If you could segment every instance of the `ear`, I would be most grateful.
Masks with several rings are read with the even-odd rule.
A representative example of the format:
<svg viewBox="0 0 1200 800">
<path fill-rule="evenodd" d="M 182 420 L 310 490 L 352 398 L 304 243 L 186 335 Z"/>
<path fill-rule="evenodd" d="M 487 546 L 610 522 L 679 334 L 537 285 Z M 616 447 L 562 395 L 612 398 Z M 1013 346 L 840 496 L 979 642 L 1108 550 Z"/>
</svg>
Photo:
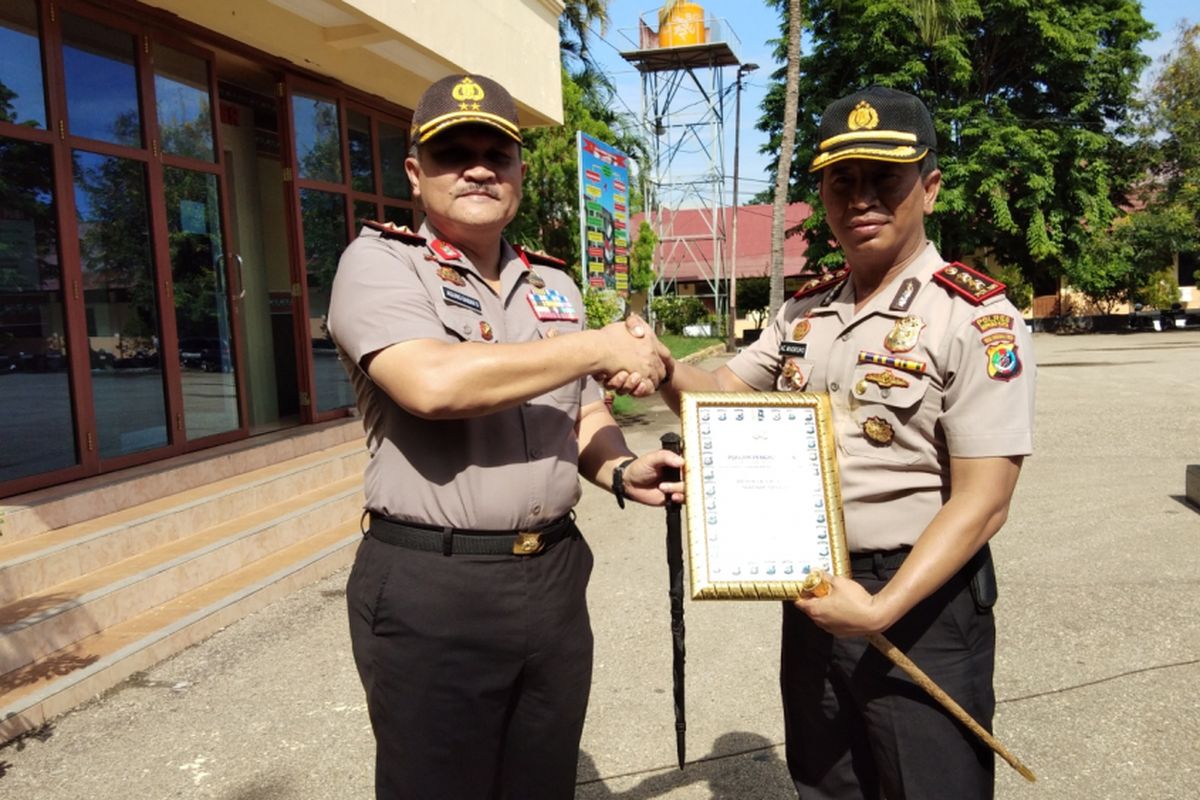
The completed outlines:
<svg viewBox="0 0 1200 800">
<path fill-rule="evenodd" d="M 420 185 L 421 169 L 417 158 L 409 156 L 405 160 L 404 165 L 414 199 L 420 197 Z"/>
<path fill-rule="evenodd" d="M 940 190 L 941 176 L 941 171 L 935 169 L 922 179 L 924 194 L 923 210 L 926 215 L 932 214 Z"/>
</svg>

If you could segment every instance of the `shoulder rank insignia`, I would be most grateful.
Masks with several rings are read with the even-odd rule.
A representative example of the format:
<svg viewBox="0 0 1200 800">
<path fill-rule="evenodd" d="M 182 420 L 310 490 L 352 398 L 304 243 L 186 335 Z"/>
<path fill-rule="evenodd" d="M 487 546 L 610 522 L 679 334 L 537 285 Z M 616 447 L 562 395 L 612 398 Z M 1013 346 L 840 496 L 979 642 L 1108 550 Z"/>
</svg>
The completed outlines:
<svg viewBox="0 0 1200 800">
<path fill-rule="evenodd" d="M 841 283 L 850 275 L 850 267 L 843 268 L 824 274 L 815 276 L 803 282 L 791 298 L 798 299 L 812 295 Z"/>
<path fill-rule="evenodd" d="M 559 269 L 566 270 L 567 266 L 566 262 L 562 260 L 541 252 L 530 251 L 518 246 L 514 246 L 514 249 L 523 262 L 531 269 L 533 264 L 555 267 Z"/>
<path fill-rule="evenodd" d="M 1004 291 L 1006 287 L 1003 283 L 996 281 L 985 274 L 958 262 L 954 262 L 935 272 L 932 278 L 977 305 L 987 299 Z"/>
<path fill-rule="evenodd" d="M 407 226 L 398 226 L 393 223 L 370 220 L 362 220 L 363 226 L 379 232 L 385 238 L 398 240 L 411 245 L 421 246 L 426 244 L 426 238 L 412 232 Z"/>
</svg>

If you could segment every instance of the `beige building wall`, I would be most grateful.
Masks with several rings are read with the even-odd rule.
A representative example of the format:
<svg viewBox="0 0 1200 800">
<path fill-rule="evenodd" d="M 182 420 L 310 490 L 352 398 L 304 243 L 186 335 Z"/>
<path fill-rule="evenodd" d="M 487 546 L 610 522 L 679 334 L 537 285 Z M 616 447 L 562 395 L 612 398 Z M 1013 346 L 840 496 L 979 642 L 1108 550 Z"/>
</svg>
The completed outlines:
<svg viewBox="0 0 1200 800">
<path fill-rule="evenodd" d="M 410 109 L 429 84 L 451 72 L 466 71 L 488 75 L 505 86 L 517 101 L 523 125 L 536 126 L 562 123 L 558 19 L 564 8 L 563 0 L 202 0 L 141 0 L 188 21 Z"/>
</svg>

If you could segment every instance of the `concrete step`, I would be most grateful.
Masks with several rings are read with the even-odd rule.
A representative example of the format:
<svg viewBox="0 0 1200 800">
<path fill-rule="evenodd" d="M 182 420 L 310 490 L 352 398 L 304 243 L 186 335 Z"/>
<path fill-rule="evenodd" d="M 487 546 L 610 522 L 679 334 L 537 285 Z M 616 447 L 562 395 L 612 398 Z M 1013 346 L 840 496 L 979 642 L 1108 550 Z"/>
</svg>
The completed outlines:
<svg viewBox="0 0 1200 800">
<path fill-rule="evenodd" d="M 152 463 L 34 491 L 0 500 L 0 544 L 8 545 L 18 540 L 56 530 L 162 498 L 353 441 L 362 441 L 362 422 L 354 417 L 310 426 L 286 429 Z"/>
<path fill-rule="evenodd" d="M 350 563 L 361 537 L 356 519 L 332 526 L 126 620 L 44 656 L 30 664 L 0 676 L 0 742 L 7 741 L 92 698 L 135 673 L 145 669 L 294 590 Z"/>
<path fill-rule="evenodd" d="M 0 607 L 0 674 L 8 673 L 87 636 L 102 631 L 247 564 L 338 523 L 357 520 L 362 505 L 361 480 L 357 474 L 179 538 Z"/>
<path fill-rule="evenodd" d="M 360 439 L 276 463 L 61 528 L 9 542 L 0 538 L 0 607 L 158 547 L 230 519 L 234 519 L 350 477 L 360 477 L 368 456 Z M 136 487 L 127 484 L 112 491 L 136 491 Z"/>
</svg>

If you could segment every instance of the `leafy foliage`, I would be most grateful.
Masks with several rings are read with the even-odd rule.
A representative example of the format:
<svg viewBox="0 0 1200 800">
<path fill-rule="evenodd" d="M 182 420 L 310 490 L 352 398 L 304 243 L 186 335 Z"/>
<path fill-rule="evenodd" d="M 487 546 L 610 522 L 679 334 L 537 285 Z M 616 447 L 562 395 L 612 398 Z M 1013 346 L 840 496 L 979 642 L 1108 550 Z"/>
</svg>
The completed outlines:
<svg viewBox="0 0 1200 800">
<path fill-rule="evenodd" d="M 676 334 L 682 334 L 685 327 L 698 323 L 707 316 L 707 310 L 699 298 L 692 296 L 661 296 L 651 299 L 651 309 L 655 319 L 667 333 Z"/>
<path fill-rule="evenodd" d="M 620 132 L 621 124 L 597 85 L 587 89 L 564 69 L 562 73 L 564 125 L 526 130 L 523 157 L 527 166 L 523 197 L 517 217 L 508 227 L 506 234 L 510 240 L 536 250 L 541 249 L 577 267 L 582 263 L 579 242 L 579 197 L 576 131 L 581 131 L 631 154 L 640 152 L 637 141 Z"/>
<path fill-rule="evenodd" d="M 1129 111 L 1139 75 L 1147 60 L 1137 48 L 1152 32 L 1136 0 L 1072 0 L 1034 4 L 1025 0 L 842 0 L 834 2 L 805 1 L 805 17 L 813 45 L 802 60 L 796 158 L 791 171 L 792 200 L 806 200 L 818 208 L 815 179 L 806 172 L 816 149 L 819 117 L 827 103 L 855 89 L 876 84 L 913 92 L 931 108 L 937 129 L 943 184 L 938 210 L 928 221 L 929 234 L 948 259 L 991 253 L 1044 291 L 1060 275 L 1079 282 L 1093 263 L 1081 256 L 1111 225 L 1139 166 L 1126 141 L 1134 129 Z M 842 261 L 819 212 L 804 225 L 811 258 L 826 266 Z M 772 135 L 767 151 L 777 151 L 782 131 L 784 93 L 781 81 L 768 93 L 759 127 Z M 781 10 L 785 0 L 771 0 Z"/>
<path fill-rule="evenodd" d="M 630 251 L 630 262 L 629 285 L 631 291 L 646 291 L 652 286 L 655 279 L 655 274 L 653 268 L 653 256 L 658 243 L 658 238 L 650 224 L 643 219 L 640 224 L 636 239 Z"/>
<path fill-rule="evenodd" d="M 771 299 L 771 283 L 769 278 L 765 277 L 738 278 L 736 289 L 737 294 L 736 303 L 738 310 L 746 313 L 753 323 L 756 329 L 761 329 L 767 318 Z"/>
<path fill-rule="evenodd" d="M 601 328 L 620 317 L 622 310 L 621 298 L 612 290 L 593 290 L 584 293 L 584 304 L 588 327 L 592 329 Z"/>
</svg>

